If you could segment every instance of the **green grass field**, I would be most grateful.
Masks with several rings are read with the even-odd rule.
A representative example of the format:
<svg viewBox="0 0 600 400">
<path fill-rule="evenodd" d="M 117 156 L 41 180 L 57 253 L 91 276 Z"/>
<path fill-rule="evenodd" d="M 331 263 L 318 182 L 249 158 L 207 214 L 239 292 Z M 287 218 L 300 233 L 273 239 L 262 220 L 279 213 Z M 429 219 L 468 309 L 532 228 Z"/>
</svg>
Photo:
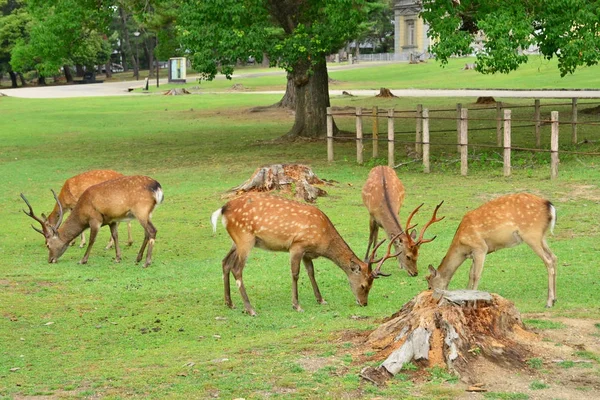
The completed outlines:
<svg viewBox="0 0 600 400">
<path fill-rule="evenodd" d="M 495 196 L 516 191 L 529 191 L 549 198 L 558 208 L 558 224 L 548 243 L 558 257 L 558 302 L 549 315 L 600 318 L 598 260 L 600 237 L 597 221 L 600 211 L 600 166 L 595 156 L 562 155 L 559 180 L 549 181 L 549 155 L 524 152 L 516 154 L 513 177 L 502 178 L 501 154 L 493 150 L 474 150 L 469 175 L 462 178 L 454 151 L 442 146 L 434 149 L 433 173 L 425 176 L 416 162 L 396 170 L 408 191 L 400 219 L 420 203 L 426 203 L 415 219 L 422 227 L 437 203 L 445 201 L 440 213 L 447 218 L 428 230 L 438 238 L 421 249 L 419 277 L 411 278 L 390 260 L 383 268 L 393 276 L 375 281 L 367 308 L 357 307 L 342 270 L 325 259 L 315 260 L 316 276 L 328 305 L 316 305 L 306 273 L 300 273 L 300 301 L 306 312 L 300 314 L 291 309 L 291 279 L 287 254 L 252 251 L 243 280 L 259 317 L 245 316 L 239 292 L 232 286 L 235 311 L 224 306 L 220 263 L 232 243 L 222 226 L 213 234 L 208 217 L 224 203 L 223 192 L 247 179 L 260 165 L 283 162 L 307 162 L 321 178 L 337 181 L 316 204 L 327 214 L 359 257 L 363 257 L 368 237 L 368 215 L 359 194 L 370 168 L 386 160 L 369 160 L 363 165 L 356 165 L 354 143 L 336 142 L 336 162 L 327 164 L 325 142 L 277 142 L 294 120 L 287 112 L 248 113 L 248 107 L 273 104 L 279 95 L 238 96 L 218 94 L 199 96 L 162 96 L 37 100 L 0 97 L 0 189 L 4 195 L 0 201 L 0 256 L 0 397 L 9 398 L 44 396 L 51 398 L 357 398 L 453 398 L 457 393 L 452 384 L 434 383 L 418 388 L 412 382 L 395 379 L 384 389 L 360 382 L 357 374 L 364 364 L 349 337 L 371 329 L 426 287 L 426 265 L 438 265 L 463 214 Z M 166 201 L 154 211 L 153 220 L 158 232 L 153 264 L 146 270 L 133 263 L 143 235 L 141 227 L 134 222 L 134 246 L 123 248 L 123 262 L 114 264 L 114 252 L 103 249 L 110 232 L 104 227 L 86 266 L 77 264 L 84 250 L 73 246 L 55 265 L 48 264 L 42 237 L 31 229 L 19 195 L 24 192 L 38 214 L 53 209 L 51 189 L 58 190 L 66 178 L 94 168 L 109 168 L 128 174 L 150 175 L 162 184 Z M 543 264 L 526 245 L 489 255 L 479 289 L 495 292 L 515 302 L 521 312 L 544 312 L 547 278 Z M 332 104 L 411 108 L 419 101 L 428 107 L 453 107 L 457 99 L 401 99 L 389 100 L 333 98 Z M 582 127 L 579 134 L 591 141 L 574 147 L 564 136 L 563 149 L 596 151 L 598 135 L 593 127 Z M 450 287 L 466 287 L 469 263 L 460 268 Z M 496 132 L 480 132 L 472 140 L 489 141 Z M 531 146 L 532 135 L 524 132 L 519 143 Z M 352 120 L 339 120 L 340 127 L 352 126 Z M 397 162 L 407 161 L 400 148 Z"/>
</svg>

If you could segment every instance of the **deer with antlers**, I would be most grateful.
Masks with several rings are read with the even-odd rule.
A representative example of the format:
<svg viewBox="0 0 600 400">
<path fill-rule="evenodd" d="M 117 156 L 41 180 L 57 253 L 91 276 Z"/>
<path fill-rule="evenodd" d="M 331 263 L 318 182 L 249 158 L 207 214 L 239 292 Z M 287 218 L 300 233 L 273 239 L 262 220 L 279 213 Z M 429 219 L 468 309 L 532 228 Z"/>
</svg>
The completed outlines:
<svg viewBox="0 0 600 400">
<path fill-rule="evenodd" d="M 412 218 L 423 205 L 421 204 L 411 212 L 403 229 L 398 219 L 399 211 L 404 201 L 405 195 L 405 188 L 393 169 L 387 166 L 377 166 L 372 169 L 362 190 L 362 196 L 363 202 L 370 214 L 370 230 L 369 241 L 365 258 L 367 259 L 371 247 L 377 242 L 378 231 L 381 226 L 387 234 L 388 238 L 396 237 L 397 239 L 393 241 L 400 268 L 405 269 L 410 276 L 418 276 L 417 262 L 421 245 L 433 241 L 435 236 L 431 239 L 423 239 L 424 233 L 431 224 L 441 221 L 445 217 L 437 218 L 437 212 L 443 203 L 438 204 L 429 222 L 425 225 L 417 239 L 416 230 L 409 231 L 415 227 L 410 225 Z"/>
<path fill-rule="evenodd" d="M 219 216 L 233 242 L 233 246 L 222 261 L 225 302 L 230 308 L 234 308 L 230 293 L 230 273 L 234 276 L 247 313 L 253 316 L 257 314 L 250 303 L 242 278 L 242 273 L 249 253 L 254 246 L 271 251 L 285 251 L 290 253 L 292 280 L 292 307 L 298 311 L 302 311 L 298 298 L 298 289 L 297 285 L 301 260 L 306 268 L 317 302 L 321 304 L 326 304 L 319 290 L 314 274 L 313 259 L 321 256 L 329 259 L 341 268 L 346 274 L 357 303 L 362 306 L 366 306 L 373 280 L 381 276 L 389 276 L 380 272 L 381 266 L 386 259 L 396 256 L 390 254 L 390 244 L 387 254 L 378 260 L 374 260 L 377 248 L 382 242 L 377 245 L 368 261 L 364 262 L 359 259 L 340 235 L 327 216 L 316 207 L 264 193 L 248 193 L 230 201 L 212 214 L 211 220 L 215 233 Z M 371 268 L 374 263 L 378 263 L 376 269 Z"/>
<path fill-rule="evenodd" d="M 123 174 L 112 170 L 90 170 L 67 179 L 63 185 L 58 195 L 58 199 L 51 213 L 48 215 L 47 220 L 51 225 L 55 225 L 59 218 L 59 204 L 61 204 L 63 212 L 70 212 L 75 206 L 79 198 L 83 193 L 87 189 L 91 186 L 110 180 L 124 176 Z M 127 244 L 131 246 L 133 242 L 131 232 L 131 223 L 128 221 L 128 240 Z M 83 248 L 86 242 L 85 233 L 81 232 L 81 239 L 79 247 Z M 106 247 L 108 250 L 114 243 L 112 237 Z"/>
<path fill-rule="evenodd" d="M 157 231 L 151 221 L 151 216 L 155 206 L 163 201 L 163 192 L 160 184 L 154 179 L 144 176 L 126 176 L 119 178 L 103 182 L 88 188 L 80 197 L 77 203 L 66 220 L 62 223 L 64 213 L 58 196 L 52 191 L 58 206 L 58 221 L 52 225 L 47 218 L 41 218 L 36 216 L 29 202 L 22 193 L 21 197 L 29 208 L 29 212 L 22 210 L 25 214 L 41 224 L 41 230 L 32 226 L 36 231 L 44 235 L 47 248 L 49 252 L 48 263 L 56 263 L 69 246 L 70 242 L 86 229 L 90 227 L 90 235 L 88 247 L 79 264 L 86 264 L 100 227 L 105 225 L 109 225 L 116 252 L 116 263 L 121 261 L 121 252 L 119 247 L 117 226 L 118 222 L 137 219 L 145 230 L 145 237 L 135 262 L 141 261 L 146 246 L 148 246 L 144 267 L 150 266 L 152 259 L 152 253 Z"/>
<path fill-rule="evenodd" d="M 486 255 L 500 249 L 512 247 L 524 242 L 543 260 L 548 272 L 548 293 L 546 307 L 552 307 L 556 300 L 556 271 L 557 259 L 548 246 L 546 240 L 547 233 L 553 230 L 556 220 L 556 209 L 549 201 L 534 195 L 525 193 L 519 193 L 502 196 L 482 205 L 478 208 L 467 213 L 463 218 L 456 232 L 449 248 L 439 267 L 435 269 L 429 264 L 430 274 L 427 278 L 430 289 L 437 289 L 446 290 L 450 281 L 458 268 L 467 258 L 472 258 L 473 262 L 470 271 L 468 289 L 476 290 L 481 276 Z"/>
</svg>

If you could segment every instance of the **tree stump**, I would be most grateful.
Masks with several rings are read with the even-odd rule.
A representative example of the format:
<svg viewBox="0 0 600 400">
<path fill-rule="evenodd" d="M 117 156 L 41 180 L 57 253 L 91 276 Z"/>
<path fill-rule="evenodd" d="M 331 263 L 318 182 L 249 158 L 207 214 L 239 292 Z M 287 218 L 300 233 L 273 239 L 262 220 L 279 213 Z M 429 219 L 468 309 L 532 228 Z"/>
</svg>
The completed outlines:
<svg viewBox="0 0 600 400">
<path fill-rule="evenodd" d="M 165 92 L 164 91 L 164 95 L 179 95 L 192 94 L 184 88 L 173 88 L 175 89 L 171 89 Z"/>
<path fill-rule="evenodd" d="M 479 97 L 478 97 L 475 103 L 476 104 L 496 104 L 496 99 L 495 101 L 494 97 L 488 96 L 481 96 Z"/>
<path fill-rule="evenodd" d="M 297 199 L 302 199 L 308 202 L 314 202 L 318 197 L 327 195 L 326 191 L 313 185 L 320 185 L 327 184 L 327 181 L 321 179 L 316 176 L 310 167 L 300 164 L 272 164 L 274 165 L 265 166 L 258 168 L 248 180 L 241 184 L 231 189 L 226 193 L 225 197 L 233 197 L 245 192 L 254 191 L 262 192 L 276 190 L 280 190 L 289 193 L 293 193 Z"/>
<path fill-rule="evenodd" d="M 415 297 L 370 334 L 366 341 L 367 351 L 377 351 L 376 359 L 385 359 L 378 368 L 366 367 L 361 372 L 361 377 L 376 384 L 381 384 L 399 372 L 403 366 L 414 360 L 420 367 L 442 367 L 468 380 L 476 377 L 477 372 L 469 369 L 471 361 L 480 356 L 503 367 L 514 368 L 524 368 L 531 353 L 526 342 L 535 339 L 535 334 L 525 330 L 519 313 L 513 303 L 496 294 L 469 290 L 457 291 L 436 291 L 434 295 L 433 291 L 424 291 Z"/>
<path fill-rule="evenodd" d="M 380 88 L 380 92 L 375 97 L 389 98 L 393 98 L 397 97 L 387 88 Z"/>
</svg>

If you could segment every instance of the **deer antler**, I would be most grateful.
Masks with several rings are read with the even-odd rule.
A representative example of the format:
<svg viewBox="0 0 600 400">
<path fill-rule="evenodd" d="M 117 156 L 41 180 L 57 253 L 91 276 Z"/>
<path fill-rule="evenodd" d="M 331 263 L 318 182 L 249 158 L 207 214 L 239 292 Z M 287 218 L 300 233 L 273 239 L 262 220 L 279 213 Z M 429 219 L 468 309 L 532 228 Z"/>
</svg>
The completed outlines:
<svg viewBox="0 0 600 400">
<path fill-rule="evenodd" d="M 374 264 L 372 263 L 377 263 L 377 267 L 371 271 L 372 278 L 377 278 L 381 276 L 385 276 L 386 277 L 392 274 L 387 274 L 380 271 L 383 264 L 386 260 L 390 258 L 397 257 L 402 251 L 395 254 L 391 254 L 391 249 L 395 240 L 404 233 L 400 233 L 390 238 L 386 254 L 381 258 L 377 260 L 373 260 L 374 257 L 378 248 L 385 240 L 382 240 L 374 249 L 370 261 L 369 265 Z"/>
<path fill-rule="evenodd" d="M 405 231 L 406 231 L 408 236 L 410 236 L 408 233 L 408 231 L 416 226 L 417 224 L 410 226 L 410 221 L 411 223 L 412 218 L 417 212 L 424 204 L 425 203 L 422 203 L 412 211 L 407 220 L 407 222 L 405 226 Z"/>
<path fill-rule="evenodd" d="M 435 236 L 431 239 L 427 239 L 425 240 L 424 241 L 423 236 L 427 228 L 431 225 L 436 222 L 439 222 L 445 218 L 445 216 L 444 216 L 440 218 L 436 218 L 437 212 L 443 203 L 445 201 L 441 201 L 436 207 L 430 220 L 424 227 L 421 231 L 420 235 L 416 243 L 418 245 L 420 245 L 424 243 L 428 243 L 434 240 L 437 236 Z"/>
<path fill-rule="evenodd" d="M 38 222 L 44 227 L 45 225 L 44 221 L 35 215 L 33 211 L 32 207 L 26 198 L 22 192 L 20 195 L 21 197 L 25 202 L 29 209 L 29 213 L 23 209 L 22 211 L 27 215 Z M 32 225 L 31 225 L 33 229 L 43 235 L 45 235 L 45 233 L 41 230 Z"/>
<path fill-rule="evenodd" d="M 53 227 L 54 230 L 56 231 L 61 224 L 63 219 L 63 210 L 62 205 L 55 192 L 52 188 L 51 191 L 59 207 L 59 217 L 57 222 Z"/>
</svg>

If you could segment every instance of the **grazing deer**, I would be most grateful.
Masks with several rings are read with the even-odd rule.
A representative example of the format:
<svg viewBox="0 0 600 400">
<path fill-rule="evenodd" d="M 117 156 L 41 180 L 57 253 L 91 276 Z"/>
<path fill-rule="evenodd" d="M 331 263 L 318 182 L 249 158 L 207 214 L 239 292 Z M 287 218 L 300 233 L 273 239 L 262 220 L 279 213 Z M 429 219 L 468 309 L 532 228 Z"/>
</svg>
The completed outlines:
<svg viewBox="0 0 600 400">
<path fill-rule="evenodd" d="M 155 206 L 163 201 L 163 192 L 160 184 L 153 179 L 145 176 L 126 176 L 100 183 L 89 188 L 83 193 L 67 219 L 61 224 L 63 217 L 62 203 L 52 190 L 58 206 L 58 221 L 53 224 L 46 219 L 37 217 L 25 196 L 21 194 L 22 198 L 29 208 L 29 212 L 23 210 L 24 213 L 41 224 L 41 230 L 32 226 L 36 231 L 44 235 L 49 254 L 48 263 L 56 263 L 69 246 L 70 242 L 89 227 L 90 231 L 89 243 L 83 258 L 79 264 L 86 264 L 100 227 L 104 225 L 109 225 L 115 246 L 116 256 L 116 263 L 121 261 L 121 253 L 118 243 L 117 223 L 121 221 L 137 219 L 145 230 L 145 237 L 137 257 L 136 263 L 142 259 L 147 244 L 148 246 L 144 268 L 151 264 L 153 248 L 157 231 L 151 222 L 151 216 Z"/>
<path fill-rule="evenodd" d="M 47 220 L 51 225 L 55 225 L 58 220 L 59 210 L 59 202 L 62 206 L 63 212 L 70 211 L 74 208 L 79 198 L 87 188 L 96 184 L 124 176 L 123 174 L 112 170 L 91 170 L 72 177 L 66 180 L 59 193 L 58 198 L 59 201 L 56 203 L 52 212 L 48 215 Z M 131 223 L 128 221 L 128 245 L 132 245 L 133 242 L 131 234 Z M 86 242 L 84 231 L 81 234 L 81 241 L 79 247 L 83 248 Z M 113 244 L 112 236 L 106 247 L 108 250 Z"/>
<path fill-rule="evenodd" d="M 437 212 L 443 202 L 437 206 L 430 221 L 425 225 L 416 241 L 416 230 L 408 231 L 415 226 L 410 226 L 411 219 L 423 204 L 417 207 L 409 216 L 404 230 L 401 225 L 398 218 L 399 211 L 404 201 L 405 193 L 404 186 L 392 168 L 385 166 L 377 166 L 372 169 L 362 190 L 362 196 L 363 202 L 370 214 L 370 235 L 365 260 L 368 256 L 371 246 L 377 242 L 378 231 L 381 226 L 387 234 L 389 238 L 398 237 L 393 243 L 398 256 L 399 268 L 404 268 L 410 276 L 418 276 L 417 262 L 419 249 L 422 244 L 433 241 L 435 237 L 431 239 L 423 239 L 424 232 L 431 224 L 441 221 L 444 217 L 436 218 Z"/>
<path fill-rule="evenodd" d="M 234 308 L 230 293 L 230 272 L 234 276 L 247 313 L 253 316 L 257 314 L 251 305 L 242 280 L 242 273 L 249 253 L 254 246 L 271 251 L 285 251 L 290 253 L 292 280 L 292 307 L 298 311 L 303 311 L 298 301 L 298 292 L 297 285 L 301 260 L 306 268 L 317 302 L 321 304 L 326 303 L 321 294 L 314 276 L 313 259 L 322 256 L 329 259 L 339 266 L 346 274 L 357 303 L 362 306 L 366 306 L 373 280 L 381 276 L 389 276 L 380 272 L 381 266 L 386 259 L 396 255 L 390 255 L 390 244 L 387 254 L 379 260 L 373 260 L 379 243 L 373 251 L 372 257 L 366 262 L 361 261 L 342 238 L 327 216 L 316 207 L 267 194 L 250 192 L 230 201 L 212 214 L 211 220 L 215 233 L 219 217 L 233 241 L 233 246 L 222 261 L 225 302 L 230 308 Z M 379 263 L 376 269 L 372 269 L 373 263 Z"/>
<path fill-rule="evenodd" d="M 548 273 L 548 295 L 546 307 L 552 307 L 556 300 L 556 271 L 557 259 L 546 243 L 546 235 L 549 229 L 552 233 L 556 220 L 556 209 L 549 201 L 534 195 L 525 193 L 519 193 L 502 196 L 482 205 L 478 208 L 467 213 L 463 218 L 448 250 L 437 270 L 429 265 L 431 275 L 427 277 L 429 288 L 446 290 L 451 279 L 459 266 L 468 258 L 473 259 L 469 280 L 468 289 L 476 290 L 481 276 L 486 255 L 497 250 L 512 247 L 524 242 L 540 257 L 546 266 Z"/>
</svg>

